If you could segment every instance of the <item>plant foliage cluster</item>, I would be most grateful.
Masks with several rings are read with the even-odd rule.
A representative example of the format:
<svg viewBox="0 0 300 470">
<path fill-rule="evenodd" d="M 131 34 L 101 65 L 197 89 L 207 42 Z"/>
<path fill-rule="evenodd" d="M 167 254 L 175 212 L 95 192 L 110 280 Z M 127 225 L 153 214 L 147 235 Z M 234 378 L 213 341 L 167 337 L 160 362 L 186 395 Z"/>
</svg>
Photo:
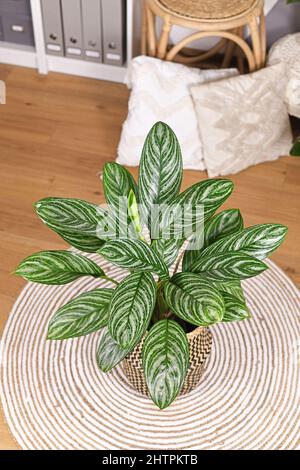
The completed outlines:
<svg viewBox="0 0 300 470">
<path fill-rule="evenodd" d="M 34 282 L 59 285 L 71 282 L 82 276 L 110 280 L 112 287 L 100 288 L 83 293 L 60 308 L 49 323 L 48 338 L 52 340 L 62 340 L 89 334 L 103 329 L 97 352 L 97 363 L 102 371 L 108 372 L 122 360 L 145 337 L 142 353 L 142 363 L 149 392 L 156 405 L 162 409 L 170 405 L 181 390 L 189 365 L 189 349 L 186 332 L 198 326 L 206 327 L 221 322 L 231 322 L 247 319 L 249 315 L 241 284 L 242 280 L 262 273 L 268 266 L 262 261 L 281 244 L 288 230 L 280 224 L 265 224 L 244 228 L 243 217 L 238 209 L 229 209 L 215 213 L 233 192 L 233 183 L 226 179 L 212 179 L 199 182 L 180 193 L 182 178 L 182 158 L 179 144 L 173 131 L 165 123 L 157 122 L 150 131 L 144 145 L 137 184 L 126 169 L 115 163 L 109 163 L 104 166 L 103 182 L 106 201 L 109 205 L 108 211 L 79 199 L 47 198 L 35 203 L 35 210 L 40 219 L 72 246 L 85 253 L 96 253 L 115 265 L 128 270 L 129 274 L 120 282 L 108 277 L 99 265 L 82 254 L 70 251 L 47 251 L 34 254 L 25 259 L 16 270 L 16 274 Z M 145 240 L 142 230 L 152 228 L 151 211 L 154 205 L 196 208 L 199 204 L 203 207 L 200 233 L 194 230 L 197 225 L 190 221 L 183 236 L 170 229 L 171 237 Z M 129 237 L 109 239 L 97 229 L 105 219 L 105 226 L 109 228 L 111 212 L 119 207 L 120 198 L 127 203 L 121 209 L 130 225 Z M 176 227 L 181 212 L 169 211 L 158 220 L 161 229 Z M 181 263 L 177 263 L 176 273 L 170 274 L 170 267 L 176 261 L 183 246 L 194 243 L 184 253 Z"/>
</svg>

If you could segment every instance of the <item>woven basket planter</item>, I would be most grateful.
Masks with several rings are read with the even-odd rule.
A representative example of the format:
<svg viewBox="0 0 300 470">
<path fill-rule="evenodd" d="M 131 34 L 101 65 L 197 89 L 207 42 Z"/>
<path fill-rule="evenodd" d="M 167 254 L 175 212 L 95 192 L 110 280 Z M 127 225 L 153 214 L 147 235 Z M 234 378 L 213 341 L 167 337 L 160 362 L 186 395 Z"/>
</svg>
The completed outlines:
<svg viewBox="0 0 300 470">
<path fill-rule="evenodd" d="M 199 383 L 204 370 L 206 360 L 210 353 L 212 344 L 212 336 L 208 328 L 200 327 L 187 334 L 189 344 L 190 356 L 190 366 L 187 375 L 180 393 L 180 395 L 185 395 L 194 389 Z M 122 362 L 124 372 L 132 386 L 143 395 L 149 395 L 142 367 L 142 358 L 141 354 L 143 342 L 143 339 L 136 347 Z"/>
</svg>

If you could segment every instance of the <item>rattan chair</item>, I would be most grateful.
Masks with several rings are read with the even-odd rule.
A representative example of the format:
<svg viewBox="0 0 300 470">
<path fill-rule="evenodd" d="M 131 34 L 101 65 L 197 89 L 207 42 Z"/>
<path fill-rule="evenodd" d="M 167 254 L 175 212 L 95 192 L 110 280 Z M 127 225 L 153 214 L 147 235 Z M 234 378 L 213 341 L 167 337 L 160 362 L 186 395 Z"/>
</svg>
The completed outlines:
<svg viewBox="0 0 300 470">
<path fill-rule="evenodd" d="M 176 61 L 188 64 L 200 63 L 218 53 L 224 52 L 222 67 L 228 67 L 231 61 L 235 46 L 237 48 L 238 65 L 241 72 L 243 72 L 243 58 L 245 54 L 251 72 L 264 66 L 266 55 L 266 37 L 265 18 L 263 9 L 264 5 L 264 0 L 144 0 L 143 22 L 141 44 L 142 54 L 151 56 L 170 61 Z M 200 53 L 192 53 L 188 46 L 194 41 L 206 37 L 221 37 L 216 45 L 208 51 Z M 181 40 L 176 45 L 169 45 L 169 36 L 173 26 L 179 26 L 197 31 Z M 160 17 L 163 21 L 160 37 L 156 38 L 155 17 Z M 251 46 L 244 38 L 246 26 L 250 28 Z"/>
</svg>

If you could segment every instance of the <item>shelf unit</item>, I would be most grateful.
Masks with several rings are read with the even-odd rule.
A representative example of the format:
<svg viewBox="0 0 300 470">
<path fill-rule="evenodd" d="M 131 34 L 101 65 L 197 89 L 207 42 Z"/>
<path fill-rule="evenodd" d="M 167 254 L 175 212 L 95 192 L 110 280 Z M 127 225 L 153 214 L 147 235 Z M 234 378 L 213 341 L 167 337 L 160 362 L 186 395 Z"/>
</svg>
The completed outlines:
<svg viewBox="0 0 300 470">
<path fill-rule="evenodd" d="M 133 23 L 134 5 L 137 0 L 127 0 L 126 15 L 127 44 L 126 45 L 126 63 L 122 66 L 117 66 L 91 62 L 63 57 L 47 55 L 45 45 L 41 4 L 40 0 L 30 0 L 31 4 L 32 18 L 35 41 L 35 48 L 31 47 L 8 43 L 0 42 L 0 63 L 36 68 L 40 74 L 46 74 L 51 71 L 97 79 L 108 80 L 118 82 L 123 82 L 126 74 L 127 66 L 132 57 L 133 51 Z"/>
</svg>

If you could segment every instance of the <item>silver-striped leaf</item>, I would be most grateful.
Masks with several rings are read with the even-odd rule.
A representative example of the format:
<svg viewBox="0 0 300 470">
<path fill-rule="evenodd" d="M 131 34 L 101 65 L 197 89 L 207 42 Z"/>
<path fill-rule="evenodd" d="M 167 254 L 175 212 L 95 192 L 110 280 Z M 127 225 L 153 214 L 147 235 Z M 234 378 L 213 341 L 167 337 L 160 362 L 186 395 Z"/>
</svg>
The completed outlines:
<svg viewBox="0 0 300 470">
<path fill-rule="evenodd" d="M 235 281 L 219 282 L 214 282 L 215 287 L 223 294 L 224 292 L 230 294 L 240 300 L 240 301 L 245 303 L 245 298 L 241 282 L 240 280 L 233 280 Z"/>
<path fill-rule="evenodd" d="M 234 187 L 233 182 L 227 179 L 208 179 L 195 184 L 188 188 L 176 198 L 175 203 L 184 204 L 192 206 L 204 205 L 204 212 L 205 220 L 212 216 L 217 209 L 222 205 L 231 194 Z"/>
<path fill-rule="evenodd" d="M 109 241 L 97 252 L 112 263 L 120 267 L 125 268 L 131 271 L 148 271 L 156 273 L 163 279 L 165 279 L 169 277 L 167 265 L 164 262 L 151 248 L 147 243 L 141 240 L 133 239 L 122 239 L 118 240 Z"/>
<path fill-rule="evenodd" d="M 261 261 L 240 251 L 236 252 L 233 251 L 209 256 L 203 258 L 197 259 L 190 268 L 190 272 L 199 273 L 207 279 L 213 281 L 229 281 L 249 278 L 257 275 L 268 269 L 267 265 Z"/>
<path fill-rule="evenodd" d="M 230 234 L 239 232 L 244 228 L 243 219 L 239 210 L 237 209 L 231 209 L 220 212 L 204 223 L 204 231 L 198 235 L 195 235 L 190 242 L 184 254 L 182 267 L 184 271 L 188 271 L 190 267 L 200 254 L 206 247 Z"/>
<path fill-rule="evenodd" d="M 180 190 L 182 179 L 182 157 L 179 143 L 176 136 L 170 127 L 166 124 L 162 122 L 157 122 L 150 131 L 145 141 L 141 156 L 138 182 L 139 194 L 139 199 L 142 206 L 142 212 L 144 223 L 146 223 L 151 231 L 151 212 L 153 205 L 168 204 L 172 202 Z"/>
<path fill-rule="evenodd" d="M 143 239 L 142 230 L 142 226 L 139 211 L 136 197 L 134 192 L 131 188 L 128 198 L 128 216 L 133 227 L 134 232 L 137 236 L 139 238 Z"/>
<path fill-rule="evenodd" d="M 115 289 L 110 302 L 109 309 L 109 318 L 108 327 L 110 335 L 118 344 L 121 348 L 126 349 L 133 347 L 136 342 L 146 331 L 150 321 L 155 305 L 157 290 L 155 281 L 151 273 L 134 273 L 125 278 Z"/>
<path fill-rule="evenodd" d="M 57 229 L 54 231 L 64 240 L 70 245 L 75 248 L 83 252 L 94 253 L 104 245 L 105 241 L 97 237 L 76 232 L 68 232 L 64 230 L 61 231 Z"/>
<path fill-rule="evenodd" d="M 235 233 L 239 232 L 244 229 L 244 224 L 242 216 L 239 209 L 229 209 L 221 212 L 212 217 L 205 225 L 204 232 L 204 244 L 203 248 L 205 248 L 213 243 L 226 236 Z"/>
<path fill-rule="evenodd" d="M 128 211 L 128 200 L 131 190 L 138 201 L 138 193 L 137 186 L 133 177 L 127 169 L 115 162 L 109 162 L 104 165 L 103 174 L 103 182 L 104 192 L 106 200 L 109 205 L 109 211 L 115 222 L 115 235 L 107 238 L 135 238 L 135 231 L 132 225 Z"/>
<path fill-rule="evenodd" d="M 99 266 L 91 260 L 81 255 L 69 252 L 70 251 L 57 250 L 59 251 L 45 251 L 36 253 L 28 257 L 22 261 L 16 270 L 14 274 L 21 276 L 29 281 L 51 285 L 60 285 L 69 283 L 82 276 L 105 277 L 105 274 Z"/>
<path fill-rule="evenodd" d="M 100 207 L 79 199 L 63 198 L 50 197 L 38 201 L 35 205 L 35 209 L 38 216 L 46 225 L 57 233 L 66 241 L 79 250 L 87 252 L 96 252 L 105 243 L 97 235 L 97 229 L 99 222 L 103 219 L 104 214 Z"/>
<path fill-rule="evenodd" d="M 222 293 L 225 304 L 225 313 L 222 321 L 227 322 L 240 321 L 251 317 L 248 307 L 247 308 L 246 303 L 226 292 Z"/>
<path fill-rule="evenodd" d="M 191 235 L 195 234 L 203 229 L 205 220 L 212 216 L 213 214 L 231 194 L 233 190 L 233 184 L 230 180 L 222 179 L 210 179 L 195 184 L 176 197 L 170 206 L 161 211 L 160 217 L 156 217 L 152 227 L 152 231 L 156 237 L 166 238 L 166 236 L 184 239 L 188 239 Z"/>
<path fill-rule="evenodd" d="M 108 328 L 105 328 L 102 335 L 97 349 L 96 358 L 98 366 L 102 372 L 108 372 L 111 370 L 125 358 L 130 351 L 130 349 L 122 349 L 111 336 L 109 333 Z"/>
<path fill-rule="evenodd" d="M 213 284 L 200 276 L 192 273 L 178 273 L 173 276 L 170 281 L 164 284 L 164 297 L 167 304 L 173 313 L 187 322 L 197 326 L 207 326 L 222 321 L 225 309 L 223 298 L 221 294 Z"/>
<path fill-rule="evenodd" d="M 104 165 L 103 172 L 103 184 L 105 197 L 108 204 L 118 210 L 120 203 L 120 198 L 123 198 L 127 199 L 131 190 L 133 191 L 138 201 L 138 193 L 137 186 L 133 177 L 129 171 L 121 165 L 115 162 L 109 162 Z"/>
<path fill-rule="evenodd" d="M 48 339 L 60 340 L 87 335 L 96 331 L 107 325 L 108 321 L 108 307 L 114 289 L 103 288 L 101 289 L 96 289 L 92 291 L 86 292 L 73 299 L 58 310 L 50 321 L 48 327 Z"/>
<path fill-rule="evenodd" d="M 181 389 L 185 379 L 189 365 L 189 346 L 186 334 L 182 328 L 177 322 L 170 320 L 159 320 L 150 330 L 145 339 L 142 351 L 142 358 L 143 368 L 148 389 L 153 402 L 161 409 L 165 409 L 175 400 Z"/>
<path fill-rule="evenodd" d="M 164 260 L 165 264 L 169 267 L 176 261 L 180 248 L 184 241 L 173 238 L 168 239 L 157 239 L 152 241 L 151 247 L 157 254 L 160 258 Z"/>
<path fill-rule="evenodd" d="M 280 224 L 262 224 L 249 227 L 233 235 L 229 235 L 207 247 L 201 254 L 201 258 L 205 258 L 209 256 L 230 252 L 237 252 L 241 251 L 246 254 L 261 260 L 264 259 L 276 250 L 284 240 L 288 228 Z"/>
</svg>

